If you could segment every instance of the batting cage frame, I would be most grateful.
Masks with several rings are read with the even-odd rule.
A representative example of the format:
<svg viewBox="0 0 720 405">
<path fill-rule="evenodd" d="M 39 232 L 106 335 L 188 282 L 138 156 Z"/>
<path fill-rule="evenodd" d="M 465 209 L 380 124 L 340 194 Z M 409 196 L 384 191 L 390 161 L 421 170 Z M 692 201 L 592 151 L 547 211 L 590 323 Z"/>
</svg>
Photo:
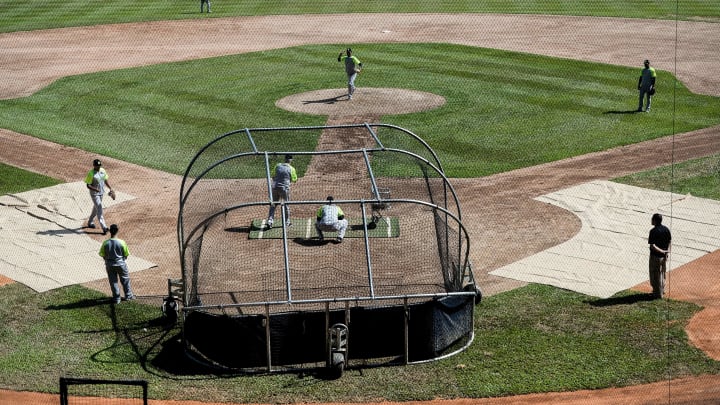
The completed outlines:
<svg viewBox="0 0 720 405">
<path fill-rule="evenodd" d="M 182 303 L 180 315 L 185 353 L 197 361 L 225 368 L 251 371 L 317 367 L 322 364 L 341 372 L 347 366 L 418 363 L 450 356 L 467 348 L 474 339 L 474 306 L 481 298 L 469 258 L 469 235 L 464 227 L 458 198 L 436 154 L 423 139 L 406 129 L 391 124 L 364 124 L 242 129 L 223 134 L 202 147 L 187 166 L 181 185 L 177 228 L 182 280 L 168 280 L 170 295 Z M 334 196 L 333 204 L 342 209 L 349 224 L 343 241 L 327 231 L 323 240 L 314 224 L 318 209 L 327 202 L 326 196 Z M 272 189 L 275 167 L 291 155 L 298 181 L 290 187 L 292 199 L 274 201 Z M 274 212 L 274 223 L 267 219 Z"/>
</svg>

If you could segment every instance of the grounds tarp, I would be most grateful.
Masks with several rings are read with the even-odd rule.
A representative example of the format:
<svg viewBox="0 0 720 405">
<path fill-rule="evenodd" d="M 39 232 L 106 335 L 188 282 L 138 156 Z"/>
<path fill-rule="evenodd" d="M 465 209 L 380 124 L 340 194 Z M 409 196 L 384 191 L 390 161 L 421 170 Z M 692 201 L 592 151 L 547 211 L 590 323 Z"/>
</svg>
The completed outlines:
<svg viewBox="0 0 720 405">
<path fill-rule="evenodd" d="M 540 201 L 559 206 L 576 214 L 583 224 L 580 232 L 571 240 L 491 272 L 490 274 L 523 281 L 546 284 L 602 298 L 606 298 L 648 280 L 648 263 L 649 249 L 647 241 L 652 214 L 658 212 L 664 216 L 663 224 L 671 229 L 673 240 L 668 267 L 669 271 L 720 248 L 720 202 L 712 200 L 640 188 L 607 181 L 594 181 L 535 198 Z"/>
<path fill-rule="evenodd" d="M 381 217 L 374 226 L 369 225 L 367 234 L 369 238 L 390 238 L 399 236 L 399 221 L 397 217 Z M 317 238 L 318 234 L 315 228 L 315 220 L 312 218 L 292 219 L 292 226 L 286 228 L 287 232 L 287 237 L 291 239 L 306 239 Z M 280 223 L 275 223 L 273 228 L 267 228 L 265 220 L 256 219 L 252 221 L 249 236 L 250 239 L 277 239 L 283 237 L 283 229 Z M 360 238 L 364 237 L 364 227 L 360 218 L 348 219 L 349 224 L 344 238 Z M 333 239 L 337 236 L 337 232 L 323 232 L 325 238 Z"/>
<path fill-rule="evenodd" d="M 4 253 L 0 259 L 0 274 L 26 285 L 36 291 L 41 292 L 64 286 L 106 278 L 103 260 L 98 254 L 100 243 L 83 232 L 82 228 L 90 213 L 92 206 L 88 191 L 83 182 L 75 182 L 14 194 L 0 196 L 0 251 Z M 130 245 L 131 255 L 128 260 L 128 266 L 131 272 L 147 269 L 156 265 L 133 255 Z M 104 205 L 107 207 L 134 199 L 129 194 L 117 193 L 117 199 L 104 198 Z"/>
</svg>

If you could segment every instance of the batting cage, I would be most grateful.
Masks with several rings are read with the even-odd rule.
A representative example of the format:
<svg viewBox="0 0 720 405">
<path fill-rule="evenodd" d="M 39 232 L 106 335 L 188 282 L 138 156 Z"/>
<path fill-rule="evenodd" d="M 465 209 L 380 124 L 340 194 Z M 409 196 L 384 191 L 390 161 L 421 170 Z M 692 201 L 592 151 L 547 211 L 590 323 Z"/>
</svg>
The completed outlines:
<svg viewBox="0 0 720 405">
<path fill-rule="evenodd" d="M 434 151 L 420 137 L 405 129 L 392 125 L 368 123 L 330 126 L 244 129 L 224 134 L 202 147 L 188 166 L 181 185 L 178 227 L 182 279 L 174 281 L 176 299 L 182 302 L 181 316 L 186 354 L 208 363 L 233 369 L 264 370 L 317 367 L 320 363 L 341 371 L 345 366 L 421 362 L 448 356 L 466 348 L 473 341 L 473 309 L 480 296 L 469 261 L 469 239 L 463 224 L 458 199 Z M 348 223 L 343 240 L 330 230 L 321 239 L 315 224 L 319 210 L 330 195 Z M 273 201 L 273 178 L 278 164 L 290 158 L 298 179 L 290 185 L 289 199 Z M 268 222 L 272 208 L 274 222 Z"/>
</svg>

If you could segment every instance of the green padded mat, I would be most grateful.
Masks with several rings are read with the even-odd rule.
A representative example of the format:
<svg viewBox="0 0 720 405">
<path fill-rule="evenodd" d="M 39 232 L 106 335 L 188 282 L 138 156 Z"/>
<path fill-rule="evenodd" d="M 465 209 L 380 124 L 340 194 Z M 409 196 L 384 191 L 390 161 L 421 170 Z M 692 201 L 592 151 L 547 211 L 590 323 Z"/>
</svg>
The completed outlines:
<svg viewBox="0 0 720 405">
<path fill-rule="evenodd" d="M 319 237 L 315 228 L 315 218 L 292 219 L 292 226 L 287 228 L 288 236 L 289 239 L 310 239 Z M 384 217 L 379 220 L 374 228 L 369 227 L 368 232 L 368 237 L 373 238 L 390 238 L 399 236 L 399 221 L 397 217 Z M 249 236 L 250 239 L 281 239 L 283 235 L 282 227 L 280 221 L 276 221 L 273 228 L 266 229 L 266 221 L 261 219 L 254 219 L 251 224 Z M 363 225 L 361 218 L 349 219 L 349 225 L 344 238 L 360 238 L 364 237 Z M 337 234 L 336 232 L 324 232 L 325 239 L 335 238 Z"/>
</svg>

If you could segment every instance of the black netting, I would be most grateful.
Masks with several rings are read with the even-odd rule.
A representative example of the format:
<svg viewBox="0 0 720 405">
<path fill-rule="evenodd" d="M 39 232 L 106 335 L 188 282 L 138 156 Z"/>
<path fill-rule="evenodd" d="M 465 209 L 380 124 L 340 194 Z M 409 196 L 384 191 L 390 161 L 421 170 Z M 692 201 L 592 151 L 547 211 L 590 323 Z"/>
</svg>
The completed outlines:
<svg viewBox="0 0 720 405">
<path fill-rule="evenodd" d="M 323 363 L 327 358 L 327 331 L 330 326 L 339 323 L 346 323 L 349 331 L 347 349 L 349 363 L 365 363 L 369 361 L 403 362 L 406 355 L 409 362 L 423 361 L 437 358 L 470 342 L 473 336 L 473 298 L 469 296 L 453 296 L 407 305 L 356 305 L 345 310 L 336 308 L 325 311 L 311 310 L 301 310 L 271 314 L 267 323 L 265 316 L 254 314 L 213 313 L 191 310 L 185 321 L 185 338 L 190 350 L 210 362 L 229 368 L 250 369 L 305 364 Z M 267 336 L 271 336 L 269 346 Z"/>
</svg>

